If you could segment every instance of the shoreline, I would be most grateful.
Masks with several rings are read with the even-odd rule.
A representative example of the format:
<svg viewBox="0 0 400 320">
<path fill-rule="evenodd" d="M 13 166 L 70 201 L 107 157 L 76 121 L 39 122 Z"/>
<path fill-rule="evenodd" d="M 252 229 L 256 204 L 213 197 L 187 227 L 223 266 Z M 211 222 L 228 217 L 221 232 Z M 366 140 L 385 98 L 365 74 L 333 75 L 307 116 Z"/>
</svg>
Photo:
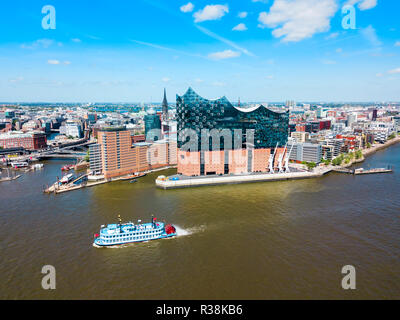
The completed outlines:
<svg viewBox="0 0 400 320">
<path fill-rule="evenodd" d="M 362 150 L 363 157 L 360 159 L 355 159 L 345 165 L 335 166 L 330 165 L 328 166 L 317 167 L 312 171 L 270 174 L 270 173 L 229 176 L 198 177 L 180 180 L 166 180 L 157 178 L 155 181 L 156 187 L 166 190 L 169 189 L 185 188 L 216 185 L 233 184 L 257 182 L 267 182 L 291 180 L 313 178 L 317 178 L 322 176 L 337 169 L 347 168 L 357 163 L 363 162 L 368 156 L 397 143 L 400 142 L 400 136 L 398 136 L 380 145 L 375 145 L 370 148 Z"/>
<path fill-rule="evenodd" d="M 399 142 L 400 142 L 400 136 L 396 136 L 396 137 L 390 140 L 389 140 L 383 144 L 374 145 L 369 148 L 362 149 L 363 158 L 359 159 L 355 159 L 353 160 L 348 164 L 337 166 L 339 168 L 347 168 L 355 164 L 359 163 L 364 162 L 367 157 L 379 151 L 387 148 Z"/>
</svg>

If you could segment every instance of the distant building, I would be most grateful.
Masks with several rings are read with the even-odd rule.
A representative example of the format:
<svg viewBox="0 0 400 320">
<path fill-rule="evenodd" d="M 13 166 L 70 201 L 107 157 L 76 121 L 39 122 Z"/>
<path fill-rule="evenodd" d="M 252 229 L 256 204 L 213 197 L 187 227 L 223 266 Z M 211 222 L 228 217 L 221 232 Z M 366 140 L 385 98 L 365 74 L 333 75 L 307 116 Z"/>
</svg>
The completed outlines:
<svg viewBox="0 0 400 320">
<path fill-rule="evenodd" d="M 307 132 L 303 132 L 299 131 L 299 132 L 296 131 L 291 133 L 291 138 L 295 139 L 297 141 L 295 142 L 303 143 L 310 139 L 310 134 Z"/>
<path fill-rule="evenodd" d="M 83 134 L 83 130 L 81 125 L 80 122 L 75 121 L 71 121 L 69 120 L 62 126 L 60 128 L 60 134 L 64 134 L 65 135 L 68 137 L 78 138 L 82 138 Z"/>
<path fill-rule="evenodd" d="M 395 116 L 393 120 L 394 120 L 395 131 L 396 130 L 398 132 L 400 132 L 400 116 Z"/>
<path fill-rule="evenodd" d="M 145 130 L 146 140 L 153 141 L 159 140 L 163 137 L 159 137 L 161 136 L 161 124 L 160 116 L 155 113 L 154 109 L 151 109 L 144 117 Z M 151 134 L 152 133 L 156 134 L 155 135 L 155 136 Z M 160 130 L 156 132 L 155 130 Z"/>
<path fill-rule="evenodd" d="M 0 134 L 0 146 L 5 149 L 8 148 L 16 148 L 21 147 L 27 150 L 38 150 L 43 149 L 47 147 L 47 141 L 45 133 L 36 132 L 24 133 L 16 131 L 11 131 L 4 134 Z"/>
<path fill-rule="evenodd" d="M 372 114 L 372 121 L 376 121 L 378 116 L 378 110 L 377 109 L 373 109 Z"/>
</svg>

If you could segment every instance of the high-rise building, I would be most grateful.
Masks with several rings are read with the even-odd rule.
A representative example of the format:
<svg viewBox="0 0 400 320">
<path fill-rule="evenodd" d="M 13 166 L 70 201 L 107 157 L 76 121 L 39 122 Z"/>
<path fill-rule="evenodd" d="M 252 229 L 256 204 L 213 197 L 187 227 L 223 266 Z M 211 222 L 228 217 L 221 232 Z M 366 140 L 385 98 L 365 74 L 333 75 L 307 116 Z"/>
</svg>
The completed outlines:
<svg viewBox="0 0 400 320">
<path fill-rule="evenodd" d="M 161 130 L 161 123 L 160 116 L 156 114 L 155 110 L 154 109 L 150 109 L 146 115 L 144 116 L 145 130 L 146 140 L 153 141 L 161 139 L 160 134 L 161 136 L 161 131 L 157 132 L 153 131 L 154 132 L 150 132 L 154 129 L 159 130 Z M 150 134 L 150 136 L 149 133 L 154 133 L 154 135 Z"/>
<path fill-rule="evenodd" d="M 131 133 L 123 126 L 118 127 L 103 127 L 98 130 L 98 143 L 90 146 L 89 160 L 90 164 L 90 168 L 93 173 L 98 175 L 101 174 L 107 179 L 111 178 L 162 167 L 167 165 L 176 163 L 176 143 L 175 146 L 175 152 L 173 147 L 170 143 L 164 140 L 152 143 L 144 142 L 132 143 Z"/>
<path fill-rule="evenodd" d="M 183 96 L 177 95 L 178 173 L 191 176 L 213 174 L 219 174 L 257 172 L 264 172 L 270 169 L 271 154 L 277 157 L 286 151 L 284 147 L 287 142 L 288 136 L 289 112 L 275 112 L 261 105 L 250 108 L 243 108 L 235 107 L 224 97 L 214 100 L 208 100 L 201 97 L 190 88 Z M 187 134 L 190 130 L 197 140 L 197 150 L 186 150 Z M 205 129 L 211 130 L 216 129 L 224 135 L 216 141 L 204 134 Z M 272 166 L 277 165 L 273 162 Z"/>
<path fill-rule="evenodd" d="M 376 121 L 378 116 L 378 110 L 377 109 L 373 109 L 372 114 L 372 121 Z"/>
</svg>

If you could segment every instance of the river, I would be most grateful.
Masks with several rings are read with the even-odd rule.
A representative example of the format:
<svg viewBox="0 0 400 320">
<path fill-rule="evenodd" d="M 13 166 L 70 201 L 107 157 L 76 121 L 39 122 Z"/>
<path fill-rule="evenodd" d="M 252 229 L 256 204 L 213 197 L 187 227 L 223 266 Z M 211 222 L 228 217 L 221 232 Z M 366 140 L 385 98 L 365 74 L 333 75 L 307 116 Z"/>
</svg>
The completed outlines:
<svg viewBox="0 0 400 320">
<path fill-rule="evenodd" d="M 24 174 L 18 180 L 0 183 L 0 299 L 400 299 L 400 143 L 368 157 L 366 161 L 358 166 L 373 167 L 394 166 L 395 173 L 358 176 L 332 173 L 320 178 L 305 180 L 202 187 L 189 189 L 162 190 L 154 188 L 154 180 L 160 173 L 152 174 L 140 179 L 136 183 L 116 182 L 57 195 L 41 193 L 44 185 L 54 182 L 66 160 L 54 160 L 46 162 L 43 170 Z M 99 230 L 100 225 L 115 222 L 118 214 L 125 220 L 149 220 L 151 214 L 178 226 L 180 237 L 112 248 L 96 248 L 92 246 L 93 234 Z M 356 269 L 357 290 L 342 290 L 341 285 L 343 265 L 353 265 Z M 53 265 L 56 270 L 56 290 L 41 289 L 41 270 L 43 265 Z"/>
</svg>

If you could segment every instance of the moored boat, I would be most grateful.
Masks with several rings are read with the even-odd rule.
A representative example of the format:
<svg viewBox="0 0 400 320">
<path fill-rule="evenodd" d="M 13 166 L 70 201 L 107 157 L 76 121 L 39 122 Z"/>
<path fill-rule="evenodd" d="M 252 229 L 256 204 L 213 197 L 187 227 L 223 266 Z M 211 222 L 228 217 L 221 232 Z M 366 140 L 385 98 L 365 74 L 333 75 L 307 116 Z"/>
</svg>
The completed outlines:
<svg viewBox="0 0 400 320">
<path fill-rule="evenodd" d="M 61 178 L 59 182 L 63 184 L 68 183 L 73 180 L 74 176 L 71 172 L 70 174 L 65 175 Z"/>
<path fill-rule="evenodd" d="M 117 224 L 109 224 L 106 226 L 102 226 L 99 233 L 94 235 L 94 246 L 105 247 L 126 244 L 130 243 L 147 241 L 173 237 L 177 235 L 175 227 L 170 224 L 166 224 L 162 222 L 158 222 L 156 218 L 152 218 L 151 223 L 143 223 L 139 220 L 137 225 L 131 222 L 123 224 L 119 215 Z"/>
</svg>

